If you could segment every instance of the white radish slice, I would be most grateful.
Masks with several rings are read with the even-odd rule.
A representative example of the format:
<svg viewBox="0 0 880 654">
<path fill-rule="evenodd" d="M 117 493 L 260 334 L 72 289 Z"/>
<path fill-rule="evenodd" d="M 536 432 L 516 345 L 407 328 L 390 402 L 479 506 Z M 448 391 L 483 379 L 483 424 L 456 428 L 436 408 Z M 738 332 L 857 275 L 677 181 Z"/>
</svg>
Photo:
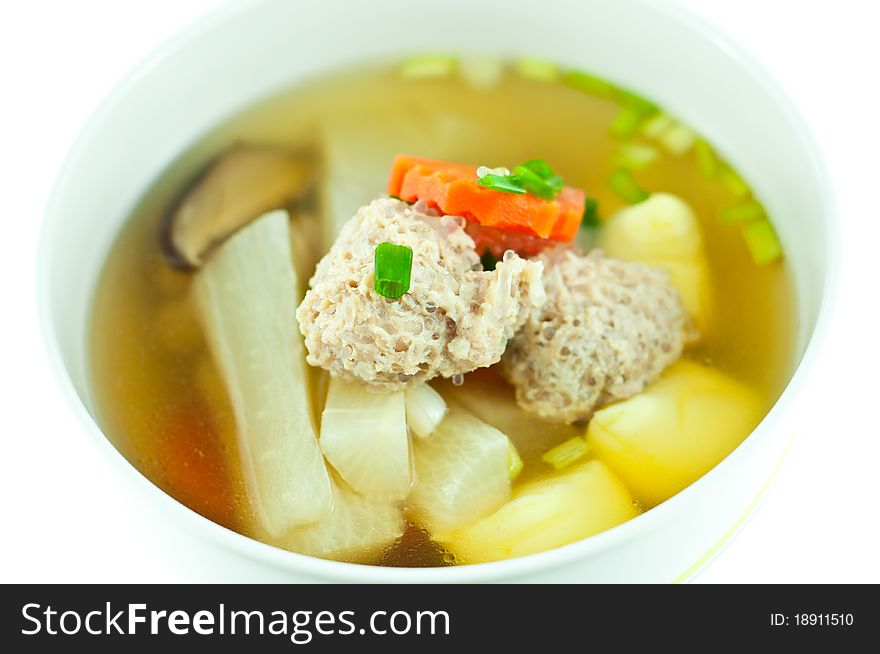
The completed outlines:
<svg viewBox="0 0 880 654">
<path fill-rule="evenodd" d="M 318 523 L 291 531 L 277 543 L 281 547 L 307 555 L 353 563 L 370 564 L 378 563 L 381 556 L 404 532 L 405 522 L 401 509 L 391 503 L 369 499 L 355 493 L 340 483 L 333 483 L 333 510 Z"/>
<path fill-rule="evenodd" d="M 409 499 L 414 518 L 430 531 L 452 530 L 489 514 L 501 506 L 509 497 L 511 486 L 510 440 L 504 434 L 465 411 L 452 407 L 430 438 L 416 440 L 413 445 L 416 474 L 416 483 Z"/>
<path fill-rule="evenodd" d="M 420 438 L 426 438 L 430 436 L 445 416 L 447 411 L 447 404 L 440 394 L 429 385 L 425 383 L 406 389 L 406 415 L 407 423 L 414 434 Z"/>
<path fill-rule="evenodd" d="M 193 291 L 212 353 L 229 393 L 235 417 L 238 442 L 249 498 L 261 528 L 274 537 L 292 528 L 317 521 L 329 512 L 332 496 L 328 472 L 319 448 L 310 411 L 308 379 L 304 348 L 295 317 L 298 296 L 296 276 L 292 265 L 287 212 L 274 210 L 244 228 L 217 249 L 195 277 Z"/>
<path fill-rule="evenodd" d="M 412 483 L 412 469 L 406 420 L 404 391 L 385 393 L 370 392 L 363 384 L 331 378 L 321 424 L 320 446 L 327 460 L 354 491 L 368 497 L 389 500 L 400 500 L 408 496 Z"/>
</svg>

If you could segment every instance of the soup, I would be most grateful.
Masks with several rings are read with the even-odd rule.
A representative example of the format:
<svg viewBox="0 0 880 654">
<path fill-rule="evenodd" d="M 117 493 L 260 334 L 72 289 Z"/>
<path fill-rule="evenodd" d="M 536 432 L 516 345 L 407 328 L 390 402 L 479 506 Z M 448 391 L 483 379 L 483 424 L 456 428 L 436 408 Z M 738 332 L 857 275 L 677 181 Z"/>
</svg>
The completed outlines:
<svg viewBox="0 0 880 654">
<path fill-rule="evenodd" d="M 590 536 L 651 509 L 703 475 L 749 434 L 781 393 L 793 364 L 794 298 L 790 275 L 766 212 L 745 181 L 703 138 L 647 100 L 592 76 L 527 59 L 514 62 L 421 57 L 396 65 L 345 72 L 285 91 L 233 116 L 183 153 L 142 197 L 110 251 L 94 300 L 91 354 L 92 381 L 101 425 L 119 451 L 163 491 L 220 525 L 276 546 L 328 559 L 393 566 L 437 566 L 492 561 L 542 551 Z"/>
</svg>

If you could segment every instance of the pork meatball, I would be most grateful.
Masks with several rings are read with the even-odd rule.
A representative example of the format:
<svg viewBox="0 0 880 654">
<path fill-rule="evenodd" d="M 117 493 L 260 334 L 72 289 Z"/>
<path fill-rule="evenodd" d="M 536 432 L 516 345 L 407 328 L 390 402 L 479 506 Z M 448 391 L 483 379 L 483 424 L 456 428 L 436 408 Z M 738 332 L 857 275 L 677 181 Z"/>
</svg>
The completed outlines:
<svg viewBox="0 0 880 654">
<path fill-rule="evenodd" d="M 516 390 L 516 400 L 525 410 L 555 422 L 572 422 L 589 417 L 596 408 L 607 402 L 628 398 L 638 393 L 681 355 L 686 340 L 694 334 L 678 293 L 662 271 L 637 263 L 610 258 L 595 250 L 585 256 L 567 248 L 558 247 L 541 253 L 535 260 L 544 264 L 545 303 L 532 309 L 523 327 L 512 341 L 503 359 L 503 371 Z"/>
<path fill-rule="evenodd" d="M 507 343 L 526 320 L 528 312 L 543 303 L 542 262 L 524 260 L 510 251 L 493 271 L 483 271 L 472 238 L 466 234 L 461 217 L 428 215 L 415 206 L 390 198 L 380 198 L 359 209 L 356 215 L 346 223 L 329 253 L 319 262 L 307 293 L 296 313 L 308 352 L 307 363 L 327 369 L 333 376 L 364 382 L 376 390 L 395 390 L 439 376 L 452 377 L 499 362 Z M 374 252 L 382 241 L 407 246 L 413 251 L 410 291 L 397 300 L 386 299 L 374 290 Z"/>
</svg>

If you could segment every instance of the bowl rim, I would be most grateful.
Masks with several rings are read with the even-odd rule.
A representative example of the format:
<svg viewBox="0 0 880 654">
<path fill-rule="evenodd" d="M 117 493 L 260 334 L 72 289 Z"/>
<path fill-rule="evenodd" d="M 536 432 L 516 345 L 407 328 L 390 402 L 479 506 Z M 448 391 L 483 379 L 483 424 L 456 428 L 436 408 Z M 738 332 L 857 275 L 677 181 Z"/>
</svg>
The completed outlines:
<svg viewBox="0 0 880 654">
<path fill-rule="evenodd" d="M 786 115 L 821 187 L 818 192 L 823 201 L 825 274 L 816 319 L 801 356 L 783 390 L 757 427 L 724 459 L 688 487 L 649 511 L 600 533 L 551 550 L 502 561 L 437 568 L 404 568 L 375 566 L 327 560 L 284 550 L 241 534 L 205 518 L 160 489 L 132 465 L 111 443 L 76 391 L 55 334 L 49 255 L 53 226 L 61 214 L 62 191 L 82 151 L 98 131 L 106 115 L 111 114 L 118 100 L 159 62 L 174 54 L 178 48 L 229 18 L 265 4 L 265 0 L 249 0 L 240 4 L 225 3 L 191 22 L 158 46 L 135 66 L 104 97 L 77 135 L 56 175 L 42 218 L 36 260 L 36 294 L 40 330 L 54 378 L 81 425 L 116 469 L 166 511 L 198 535 L 236 553 L 283 570 L 329 581 L 386 583 L 489 582 L 523 576 L 568 565 L 635 538 L 665 521 L 688 496 L 700 493 L 705 485 L 733 463 L 746 444 L 762 438 L 789 408 L 814 367 L 820 351 L 827 339 L 839 283 L 840 251 L 840 224 L 833 181 L 820 149 L 798 108 L 763 65 L 730 37 L 706 19 L 678 3 L 663 3 L 652 0 L 630 0 L 648 5 L 690 30 L 703 33 L 729 56 Z"/>
</svg>

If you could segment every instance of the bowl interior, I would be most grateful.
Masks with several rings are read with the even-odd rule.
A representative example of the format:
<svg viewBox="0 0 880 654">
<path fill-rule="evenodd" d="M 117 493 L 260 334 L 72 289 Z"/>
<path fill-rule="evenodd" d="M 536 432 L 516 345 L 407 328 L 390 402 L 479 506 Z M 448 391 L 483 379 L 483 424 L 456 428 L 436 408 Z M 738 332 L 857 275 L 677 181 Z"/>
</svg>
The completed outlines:
<svg viewBox="0 0 880 654">
<path fill-rule="evenodd" d="M 448 0 L 441 5 L 422 2 L 407 8 L 405 23 L 395 0 L 377 0 L 357 10 L 346 0 L 304 4 L 269 0 L 236 5 L 207 18 L 158 50 L 110 96 L 83 131 L 57 182 L 45 220 L 39 266 L 41 303 L 46 334 L 62 383 L 74 391 L 76 401 L 92 415 L 86 349 L 92 293 L 109 247 L 139 196 L 176 156 L 211 127 L 243 107 L 292 83 L 363 60 L 396 58 L 405 53 L 431 51 L 537 56 L 594 72 L 632 88 L 657 101 L 706 135 L 750 181 L 768 206 L 793 270 L 798 298 L 798 358 L 804 353 L 816 326 L 828 284 L 835 239 L 827 182 L 813 147 L 793 109 L 755 63 L 681 9 L 647 1 L 547 0 L 510 11 L 500 0 Z"/>
</svg>

